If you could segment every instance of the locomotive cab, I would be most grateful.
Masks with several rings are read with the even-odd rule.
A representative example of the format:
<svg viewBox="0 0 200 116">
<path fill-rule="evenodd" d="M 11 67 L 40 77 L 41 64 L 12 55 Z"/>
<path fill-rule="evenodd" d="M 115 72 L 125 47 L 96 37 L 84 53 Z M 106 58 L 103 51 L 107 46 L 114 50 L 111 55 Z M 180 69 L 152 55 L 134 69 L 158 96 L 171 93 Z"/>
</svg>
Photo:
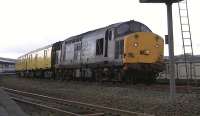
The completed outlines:
<svg viewBox="0 0 200 116">
<path fill-rule="evenodd" d="M 124 79 L 129 82 L 138 82 L 142 81 L 150 83 L 155 80 L 159 72 L 163 71 L 164 67 L 163 56 L 164 46 L 164 42 L 162 38 L 156 34 L 155 34 L 145 25 L 139 22 L 133 21 L 129 21 L 129 22 L 118 25 L 115 29 L 115 59 L 120 59 L 124 72 L 123 74 L 125 74 L 122 79 Z"/>
<path fill-rule="evenodd" d="M 161 59 L 162 59 L 163 55 L 163 50 L 164 42 L 162 38 L 156 34 L 155 34 L 145 25 L 139 22 L 135 21 L 129 21 L 129 22 L 121 24 L 116 27 L 115 32 L 116 41 L 115 48 L 116 52 L 118 55 L 115 54 L 115 56 L 121 56 L 121 57 L 123 64 L 131 64 L 146 63 L 150 64 L 151 63 L 155 63 Z"/>
</svg>

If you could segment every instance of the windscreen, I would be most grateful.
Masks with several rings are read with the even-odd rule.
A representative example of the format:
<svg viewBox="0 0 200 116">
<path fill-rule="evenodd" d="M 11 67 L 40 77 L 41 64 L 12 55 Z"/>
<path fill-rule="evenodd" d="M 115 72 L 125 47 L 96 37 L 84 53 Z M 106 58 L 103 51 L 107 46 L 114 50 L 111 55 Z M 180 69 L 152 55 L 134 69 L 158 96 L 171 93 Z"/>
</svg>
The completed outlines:
<svg viewBox="0 0 200 116">
<path fill-rule="evenodd" d="M 116 31 L 116 35 L 117 37 L 126 35 L 131 33 L 138 32 L 151 32 L 151 30 L 145 25 L 141 23 L 134 21 L 130 21 L 132 22 L 123 23 L 118 26 L 115 31 Z"/>
</svg>

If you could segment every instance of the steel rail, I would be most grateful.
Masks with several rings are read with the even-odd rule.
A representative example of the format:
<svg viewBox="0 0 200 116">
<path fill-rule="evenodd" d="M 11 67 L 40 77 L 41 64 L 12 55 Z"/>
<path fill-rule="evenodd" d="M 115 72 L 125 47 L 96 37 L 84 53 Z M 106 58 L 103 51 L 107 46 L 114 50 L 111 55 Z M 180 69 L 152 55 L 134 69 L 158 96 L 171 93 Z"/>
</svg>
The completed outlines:
<svg viewBox="0 0 200 116">
<path fill-rule="evenodd" d="M 2 89 L 4 89 L 6 91 L 10 91 L 23 94 L 30 95 L 38 97 L 40 97 L 55 101 L 56 102 L 60 102 L 66 104 L 71 104 L 81 107 L 83 107 L 91 109 L 95 109 L 95 110 L 103 112 L 107 114 L 112 114 L 120 116 L 154 116 L 149 114 L 143 113 L 133 112 L 131 111 L 123 110 L 115 108 L 113 108 L 97 105 L 90 104 L 81 102 L 68 100 L 52 97 L 47 96 L 43 95 L 41 95 L 33 93 L 26 92 L 18 90 L 2 87 Z"/>
<path fill-rule="evenodd" d="M 20 102 L 33 105 L 41 107 L 46 109 L 50 109 L 50 110 L 58 112 L 71 116 L 82 116 L 82 115 L 71 112 L 66 111 L 61 109 L 56 108 L 45 105 L 32 102 L 28 101 L 29 100 L 24 100 L 19 98 L 13 97 L 9 97 L 12 99 L 18 102 Z"/>
</svg>

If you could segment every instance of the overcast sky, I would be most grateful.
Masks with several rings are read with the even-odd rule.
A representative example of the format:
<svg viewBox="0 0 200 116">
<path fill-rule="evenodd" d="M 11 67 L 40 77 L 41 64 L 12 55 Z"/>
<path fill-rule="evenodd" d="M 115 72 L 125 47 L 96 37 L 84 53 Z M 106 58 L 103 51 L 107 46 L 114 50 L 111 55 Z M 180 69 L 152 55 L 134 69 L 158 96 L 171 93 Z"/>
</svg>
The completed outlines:
<svg viewBox="0 0 200 116">
<path fill-rule="evenodd" d="M 139 3 L 139 0 L 0 0 L 0 57 L 16 58 L 30 51 L 58 41 L 74 35 L 80 34 L 87 31 L 102 27 L 115 23 L 124 21 L 133 20 L 139 21 L 147 25 L 153 32 L 158 34 L 163 37 L 167 34 L 166 8 L 165 4 L 143 4 Z M 191 26 L 192 36 L 195 54 L 200 54 L 200 42 L 198 37 L 200 22 L 199 12 L 200 10 L 199 6 L 200 0 L 188 0 L 190 20 Z M 175 50 L 175 54 L 182 54 L 182 43 L 180 29 L 180 25 L 178 11 L 178 5 L 174 3 L 173 8 L 174 28 Z M 168 55 L 167 46 L 165 46 L 165 55 Z"/>
</svg>

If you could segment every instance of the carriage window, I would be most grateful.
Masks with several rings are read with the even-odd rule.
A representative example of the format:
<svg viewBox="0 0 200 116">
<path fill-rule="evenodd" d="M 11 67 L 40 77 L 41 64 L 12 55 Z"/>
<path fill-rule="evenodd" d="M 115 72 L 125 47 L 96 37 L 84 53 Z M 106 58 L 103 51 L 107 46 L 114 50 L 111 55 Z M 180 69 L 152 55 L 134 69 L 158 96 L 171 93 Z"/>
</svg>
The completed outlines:
<svg viewBox="0 0 200 116">
<path fill-rule="evenodd" d="M 96 41 L 96 55 L 103 55 L 103 45 L 104 39 L 102 38 L 97 40 Z"/>
<path fill-rule="evenodd" d="M 80 58 L 80 53 L 81 47 L 82 49 L 81 43 L 77 43 L 75 44 L 74 45 L 74 60 L 79 60 Z"/>
<path fill-rule="evenodd" d="M 28 57 L 28 61 L 31 62 L 32 58 L 32 55 L 29 55 Z"/>
<path fill-rule="evenodd" d="M 47 56 L 47 50 L 44 50 L 44 58 L 48 57 Z"/>
<path fill-rule="evenodd" d="M 38 56 L 38 54 L 35 55 L 35 60 L 37 60 Z"/>
<path fill-rule="evenodd" d="M 74 51 L 80 51 L 81 49 L 81 43 L 78 43 L 74 45 Z"/>
<path fill-rule="evenodd" d="M 29 62 L 28 61 L 28 55 L 26 55 L 25 58 L 25 63 Z"/>
</svg>

